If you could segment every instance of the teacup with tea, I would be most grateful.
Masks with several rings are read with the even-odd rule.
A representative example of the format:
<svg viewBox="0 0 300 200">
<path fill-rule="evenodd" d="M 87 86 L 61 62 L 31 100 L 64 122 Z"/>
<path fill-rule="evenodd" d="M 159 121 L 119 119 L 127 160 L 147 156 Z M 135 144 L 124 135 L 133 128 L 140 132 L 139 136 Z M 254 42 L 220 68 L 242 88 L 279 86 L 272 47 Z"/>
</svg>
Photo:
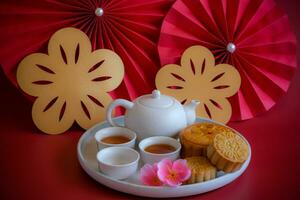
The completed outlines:
<svg viewBox="0 0 300 200">
<path fill-rule="evenodd" d="M 136 133 L 133 131 L 129 129 L 122 127 L 107 127 L 109 128 L 105 128 L 98 130 L 95 134 L 95 139 L 97 143 L 98 150 L 101 150 L 107 147 L 117 146 L 120 147 L 125 147 L 134 148 L 135 146 L 136 137 Z"/>
<path fill-rule="evenodd" d="M 141 156 L 141 158 L 145 164 L 146 163 L 153 164 L 165 158 L 168 158 L 172 160 L 176 160 L 179 156 L 181 145 L 179 141 L 175 139 L 170 137 L 160 136 L 153 136 L 155 137 L 150 137 L 143 140 L 139 143 L 139 147 Z"/>
</svg>

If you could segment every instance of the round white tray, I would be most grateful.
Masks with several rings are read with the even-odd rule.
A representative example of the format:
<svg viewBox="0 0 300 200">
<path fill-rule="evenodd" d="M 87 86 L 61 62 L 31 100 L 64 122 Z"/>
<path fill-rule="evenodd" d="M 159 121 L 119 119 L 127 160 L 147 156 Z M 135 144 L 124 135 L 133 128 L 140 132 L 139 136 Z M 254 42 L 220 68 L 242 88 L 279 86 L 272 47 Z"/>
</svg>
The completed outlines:
<svg viewBox="0 0 300 200">
<path fill-rule="evenodd" d="M 94 138 L 95 132 L 105 127 L 109 126 L 107 122 L 103 122 L 94 126 L 83 134 L 80 139 L 77 146 L 78 156 L 79 161 L 82 167 L 86 172 L 87 174 L 100 183 L 115 190 L 135 195 L 149 197 L 162 198 L 177 197 L 181 197 L 199 194 L 220 188 L 236 179 L 238 177 L 245 171 L 249 164 L 251 157 L 251 148 L 249 144 L 250 153 L 248 158 L 241 168 L 237 172 L 224 174 L 226 173 L 219 171 L 217 174 L 217 178 L 212 180 L 200 183 L 179 186 L 174 188 L 170 187 L 163 187 L 147 186 L 140 183 L 138 177 L 138 172 L 127 179 L 123 180 L 116 180 L 102 173 L 98 168 L 96 157 L 97 149 L 96 142 Z M 114 122 L 115 121 L 120 124 L 124 124 L 123 115 L 122 117 L 114 118 Z M 196 122 L 201 122 L 206 121 L 213 122 L 206 119 L 197 118 Z"/>
</svg>

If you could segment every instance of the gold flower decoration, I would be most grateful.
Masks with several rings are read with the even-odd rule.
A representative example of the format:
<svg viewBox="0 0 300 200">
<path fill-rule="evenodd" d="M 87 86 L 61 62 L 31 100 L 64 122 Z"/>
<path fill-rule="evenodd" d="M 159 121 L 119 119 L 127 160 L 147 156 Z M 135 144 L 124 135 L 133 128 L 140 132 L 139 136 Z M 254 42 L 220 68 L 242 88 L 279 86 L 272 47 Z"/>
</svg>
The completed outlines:
<svg viewBox="0 0 300 200">
<path fill-rule="evenodd" d="M 241 83 L 241 79 L 238 71 L 233 66 L 226 64 L 219 64 L 215 66 L 215 60 L 213 54 L 206 48 L 202 46 L 193 46 L 187 49 L 186 49 L 181 58 L 181 66 L 173 64 L 166 65 L 160 69 L 156 76 L 156 87 L 163 93 L 173 96 L 183 104 L 187 103 L 194 99 L 201 101 L 197 108 L 197 116 L 207 118 L 224 123 L 227 123 L 230 119 L 232 112 L 231 106 L 227 98 L 234 95 L 238 90 Z"/>
<path fill-rule="evenodd" d="M 112 100 L 108 92 L 118 87 L 122 80 L 124 75 L 124 68 L 121 58 L 115 53 L 106 49 L 101 49 L 93 51 L 88 36 L 83 32 L 74 28 L 63 28 L 54 33 L 50 39 L 48 45 L 48 54 L 38 53 L 30 54 L 21 61 L 18 67 L 17 74 L 18 83 L 23 91 L 32 96 L 37 97 L 32 108 L 32 118 L 37 127 L 44 132 L 50 134 L 57 134 L 62 133 L 69 129 L 75 121 L 83 128 L 87 129 L 98 122 L 104 119 L 107 106 Z"/>
</svg>

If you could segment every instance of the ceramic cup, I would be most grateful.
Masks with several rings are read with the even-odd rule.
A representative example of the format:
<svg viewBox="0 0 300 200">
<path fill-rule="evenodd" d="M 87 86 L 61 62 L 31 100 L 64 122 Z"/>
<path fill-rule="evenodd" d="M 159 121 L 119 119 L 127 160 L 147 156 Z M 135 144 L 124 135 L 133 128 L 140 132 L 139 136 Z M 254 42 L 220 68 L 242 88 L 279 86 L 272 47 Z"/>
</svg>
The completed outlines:
<svg viewBox="0 0 300 200">
<path fill-rule="evenodd" d="M 152 164 L 156 163 L 165 158 L 172 159 L 170 160 L 175 160 L 179 157 L 181 146 L 180 142 L 174 138 L 162 136 L 153 136 L 155 137 L 150 137 L 143 140 L 139 143 L 139 147 L 142 161 L 145 163 Z M 175 151 L 169 153 L 159 154 L 147 152 L 144 149 L 151 145 L 155 145 L 153 144 L 165 144 L 173 146 L 175 149 Z"/>
<path fill-rule="evenodd" d="M 95 139 L 97 143 L 98 150 L 101 150 L 105 148 L 115 146 L 121 147 L 125 147 L 134 148 L 135 147 L 136 137 L 137 137 L 135 132 L 129 129 L 122 127 L 107 127 L 109 128 L 105 128 L 98 130 L 95 134 Z M 110 136 L 124 136 L 130 139 L 130 141 L 125 143 L 117 144 L 106 143 L 100 140 Z"/>
<path fill-rule="evenodd" d="M 125 179 L 127 178 L 136 172 L 138 167 L 138 164 L 140 157 L 139 153 L 135 150 L 131 148 L 125 147 L 110 147 L 103 149 L 97 153 L 97 159 L 99 167 L 102 172 L 110 177 L 117 179 Z"/>
</svg>

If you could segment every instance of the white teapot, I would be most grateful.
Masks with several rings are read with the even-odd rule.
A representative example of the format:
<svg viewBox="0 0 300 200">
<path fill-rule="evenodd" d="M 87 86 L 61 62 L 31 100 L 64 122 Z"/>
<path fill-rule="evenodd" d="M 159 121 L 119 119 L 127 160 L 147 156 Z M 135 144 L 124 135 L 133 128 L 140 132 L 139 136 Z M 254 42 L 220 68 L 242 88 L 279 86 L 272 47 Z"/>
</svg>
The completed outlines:
<svg viewBox="0 0 300 200">
<path fill-rule="evenodd" d="M 107 121 L 113 126 L 121 126 L 112 121 L 112 112 L 117 106 L 121 106 L 127 109 L 126 110 L 124 118 L 125 126 L 126 127 L 136 132 L 139 140 L 149 137 L 154 136 L 165 136 L 174 137 L 184 128 L 188 125 L 194 123 L 196 118 L 196 107 L 200 101 L 192 100 L 190 104 L 184 106 L 178 101 L 174 98 L 169 96 L 163 95 L 158 90 L 154 90 L 151 94 L 143 95 L 131 102 L 127 100 L 121 99 L 117 99 L 110 104 L 106 113 Z"/>
</svg>

